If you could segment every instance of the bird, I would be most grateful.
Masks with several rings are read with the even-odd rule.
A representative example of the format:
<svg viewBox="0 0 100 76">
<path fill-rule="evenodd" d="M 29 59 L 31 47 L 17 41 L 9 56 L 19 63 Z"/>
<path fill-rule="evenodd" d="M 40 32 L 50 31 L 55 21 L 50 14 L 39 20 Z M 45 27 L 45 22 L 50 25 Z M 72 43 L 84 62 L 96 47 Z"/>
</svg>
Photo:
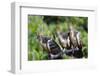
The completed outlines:
<svg viewBox="0 0 100 76">
<path fill-rule="evenodd" d="M 82 46 L 82 41 L 80 37 L 80 32 L 77 32 L 76 36 L 77 42 L 77 48 L 79 48 L 75 50 L 73 54 L 74 57 L 78 58 L 82 58 L 83 57 Z"/>
<path fill-rule="evenodd" d="M 80 36 L 80 32 L 77 32 L 76 37 L 78 45 L 78 48 L 81 49 L 82 49 L 82 41 Z"/>
<path fill-rule="evenodd" d="M 56 40 L 51 39 L 49 41 L 48 39 L 47 46 L 49 51 L 49 55 L 50 59 L 62 59 L 62 54 L 63 54 L 62 50 L 58 44 L 56 44 L 58 43 L 54 41 Z"/>
<path fill-rule="evenodd" d="M 71 26 L 70 27 L 69 32 L 69 36 L 71 43 L 74 48 L 78 48 L 77 47 L 81 49 L 82 47 L 82 41 L 80 36 L 80 32 L 76 30 Z"/>
<path fill-rule="evenodd" d="M 47 36 L 42 35 L 38 35 L 38 37 L 37 37 L 40 43 L 43 48 L 47 53 L 48 55 L 48 59 L 51 59 L 49 60 L 54 59 L 62 59 L 62 51 L 60 47 L 57 43 L 58 42 L 54 42 L 56 41 L 51 38 Z"/>
<path fill-rule="evenodd" d="M 76 58 L 82 58 L 83 57 L 82 46 L 82 42 L 80 36 L 80 32 L 76 31 L 72 26 L 70 26 L 69 31 L 69 36 L 71 44 L 72 51 L 72 55 Z"/>
<path fill-rule="evenodd" d="M 37 35 L 37 38 L 40 44 L 43 48 L 43 50 L 48 51 L 47 45 L 47 41 L 51 39 L 52 38 L 42 35 Z"/>
<path fill-rule="evenodd" d="M 63 48 L 70 49 L 71 47 L 69 36 L 69 33 L 67 32 L 60 32 L 58 31 L 57 33 L 58 39 L 60 43 Z"/>
<path fill-rule="evenodd" d="M 57 31 L 57 34 L 59 42 L 63 49 L 63 53 L 67 55 L 68 56 L 73 56 L 74 50 L 75 49 L 72 44 L 71 41 L 71 37 L 73 36 L 70 36 L 70 34 L 71 30 L 63 32 L 60 31 Z M 73 34 L 73 33 L 72 32 L 72 34 Z"/>
<path fill-rule="evenodd" d="M 76 34 L 77 34 L 75 30 L 71 25 L 69 28 L 69 35 L 70 41 L 72 45 L 71 47 L 74 48 L 76 48 L 78 44 L 77 41 L 77 39 Z"/>
</svg>

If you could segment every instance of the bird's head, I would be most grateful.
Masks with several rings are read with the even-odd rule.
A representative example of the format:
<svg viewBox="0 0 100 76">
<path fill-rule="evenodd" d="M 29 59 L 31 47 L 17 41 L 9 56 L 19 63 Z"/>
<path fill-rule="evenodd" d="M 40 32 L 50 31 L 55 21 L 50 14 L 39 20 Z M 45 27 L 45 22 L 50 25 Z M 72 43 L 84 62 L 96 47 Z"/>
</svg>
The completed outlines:
<svg viewBox="0 0 100 76">
<path fill-rule="evenodd" d="M 70 33 L 71 31 L 75 31 L 74 27 L 71 25 L 70 24 L 69 29 Z"/>
</svg>

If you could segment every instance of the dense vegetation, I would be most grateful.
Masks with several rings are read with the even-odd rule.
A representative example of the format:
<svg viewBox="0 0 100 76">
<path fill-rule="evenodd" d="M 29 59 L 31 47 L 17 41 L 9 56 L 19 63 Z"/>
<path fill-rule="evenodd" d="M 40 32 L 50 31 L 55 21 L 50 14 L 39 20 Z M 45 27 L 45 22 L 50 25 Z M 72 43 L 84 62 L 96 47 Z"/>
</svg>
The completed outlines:
<svg viewBox="0 0 100 76">
<path fill-rule="evenodd" d="M 79 30 L 81 34 L 81 37 L 83 45 L 82 51 L 85 58 L 89 57 L 88 56 L 88 18 L 86 17 L 81 17 L 67 16 L 69 17 L 65 16 L 67 17 L 63 16 L 65 17 L 61 16 L 37 16 L 29 15 L 28 18 L 28 60 L 46 60 L 47 58 L 47 54 L 44 50 L 43 52 L 43 49 L 39 43 L 39 42 L 37 38 L 37 34 L 43 33 L 41 34 L 48 36 L 49 36 L 53 38 L 55 38 L 56 41 L 59 45 L 59 42 L 57 38 L 55 32 L 56 34 L 57 26 L 61 27 L 60 28 L 60 30 L 65 31 L 67 31 L 70 25 L 70 24 L 74 26 L 76 30 L 77 28 L 78 32 Z M 65 57 L 65 59 L 69 59 L 69 57 Z"/>
</svg>

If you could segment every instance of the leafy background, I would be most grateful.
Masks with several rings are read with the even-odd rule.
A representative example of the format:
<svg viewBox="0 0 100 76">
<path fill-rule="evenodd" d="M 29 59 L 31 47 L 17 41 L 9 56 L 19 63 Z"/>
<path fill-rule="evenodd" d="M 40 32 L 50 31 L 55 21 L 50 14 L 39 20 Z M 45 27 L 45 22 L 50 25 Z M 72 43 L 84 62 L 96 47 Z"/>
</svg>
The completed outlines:
<svg viewBox="0 0 100 76">
<path fill-rule="evenodd" d="M 46 56 L 48 56 L 46 50 L 45 52 L 39 43 L 39 41 L 37 39 L 37 34 L 43 33 L 41 34 L 48 36 L 49 36 L 53 38 L 55 38 L 56 41 L 59 45 L 58 37 L 57 39 L 56 34 L 57 26 L 59 26 L 61 30 L 62 31 L 68 31 L 68 27 L 69 27 L 71 23 L 75 28 L 76 29 L 81 33 L 81 37 L 83 44 L 83 46 L 82 51 L 85 58 L 89 57 L 88 56 L 88 17 L 84 17 L 68 16 L 44 16 L 28 15 L 28 59 L 29 61 L 36 60 L 47 60 L 48 57 Z M 64 59 L 70 59 L 70 57 L 64 56 Z"/>
</svg>

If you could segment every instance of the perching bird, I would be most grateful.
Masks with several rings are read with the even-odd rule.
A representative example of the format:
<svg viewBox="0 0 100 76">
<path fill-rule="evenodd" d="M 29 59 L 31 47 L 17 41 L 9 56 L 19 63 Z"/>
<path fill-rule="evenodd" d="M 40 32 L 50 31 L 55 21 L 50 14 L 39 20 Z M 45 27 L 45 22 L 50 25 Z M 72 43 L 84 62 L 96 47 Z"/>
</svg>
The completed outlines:
<svg viewBox="0 0 100 76">
<path fill-rule="evenodd" d="M 39 35 L 38 38 L 39 41 L 44 50 L 46 50 L 48 54 L 48 59 L 61 59 L 62 57 L 62 53 L 61 49 L 57 43 L 51 38 L 46 36 Z"/>
<path fill-rule="evenodd" d="M 62 59 L 62 51 L 58 44 L 52 39 L 50 39 L 49 41 L 48 39 L 47 46 L 49 51 L 49 55 L 50 59 Z"/>
<path fill-rule="evenodd" d="M 40 35 L 38 35 L 37 38 L 39 41 L 41 45 L 45 51 L 48 51 L 47 44 L 48 40 L 52 39 L 51 38 L 46 36 Z"/>
<path fill-rule="evenodd" d="M 63 48 L 70 49 L 71 47 L 71 45 L 69 37 L 69 33 L 67 32 L 57 32 L 58 38 L 60 43 Z"/>
<path fill-rule="evenodd" d="M 83 57 L 82 48 L 82 42 L 80 38 L 80 33 L 76 31 L 75 30 L 72 26 L 70 26 L 69 31 L 69 36 L 71 43 L 72 52 L 74 57 L 78 58 L 82 58 Z"/>
<path fill-rule="evenodd" d="M 74 48 L 79 47 L 77 48 L 82 48 L 82 43 L 80 35 L 80 32 L 76 31 L 72 26 L 70 26 L 69 31 L 69 36 L 71 43 Z"/>
<path fill-rule="evenodd" d="M 80 32 L 77 32 L 76 37 L 78 45 L 78 48 L 81 49 L 82 49 L 82 41 L 80 36 Z"/>
<path fill-rule="evenodd" d="M 76 48 L 78 46 L 77 37 L 76 38 L 77 32 L 75 30 L 71 25 L 69 28 L 69 35 L 70 41 L 72 45 L 72 48 Z"/>
</svg>

